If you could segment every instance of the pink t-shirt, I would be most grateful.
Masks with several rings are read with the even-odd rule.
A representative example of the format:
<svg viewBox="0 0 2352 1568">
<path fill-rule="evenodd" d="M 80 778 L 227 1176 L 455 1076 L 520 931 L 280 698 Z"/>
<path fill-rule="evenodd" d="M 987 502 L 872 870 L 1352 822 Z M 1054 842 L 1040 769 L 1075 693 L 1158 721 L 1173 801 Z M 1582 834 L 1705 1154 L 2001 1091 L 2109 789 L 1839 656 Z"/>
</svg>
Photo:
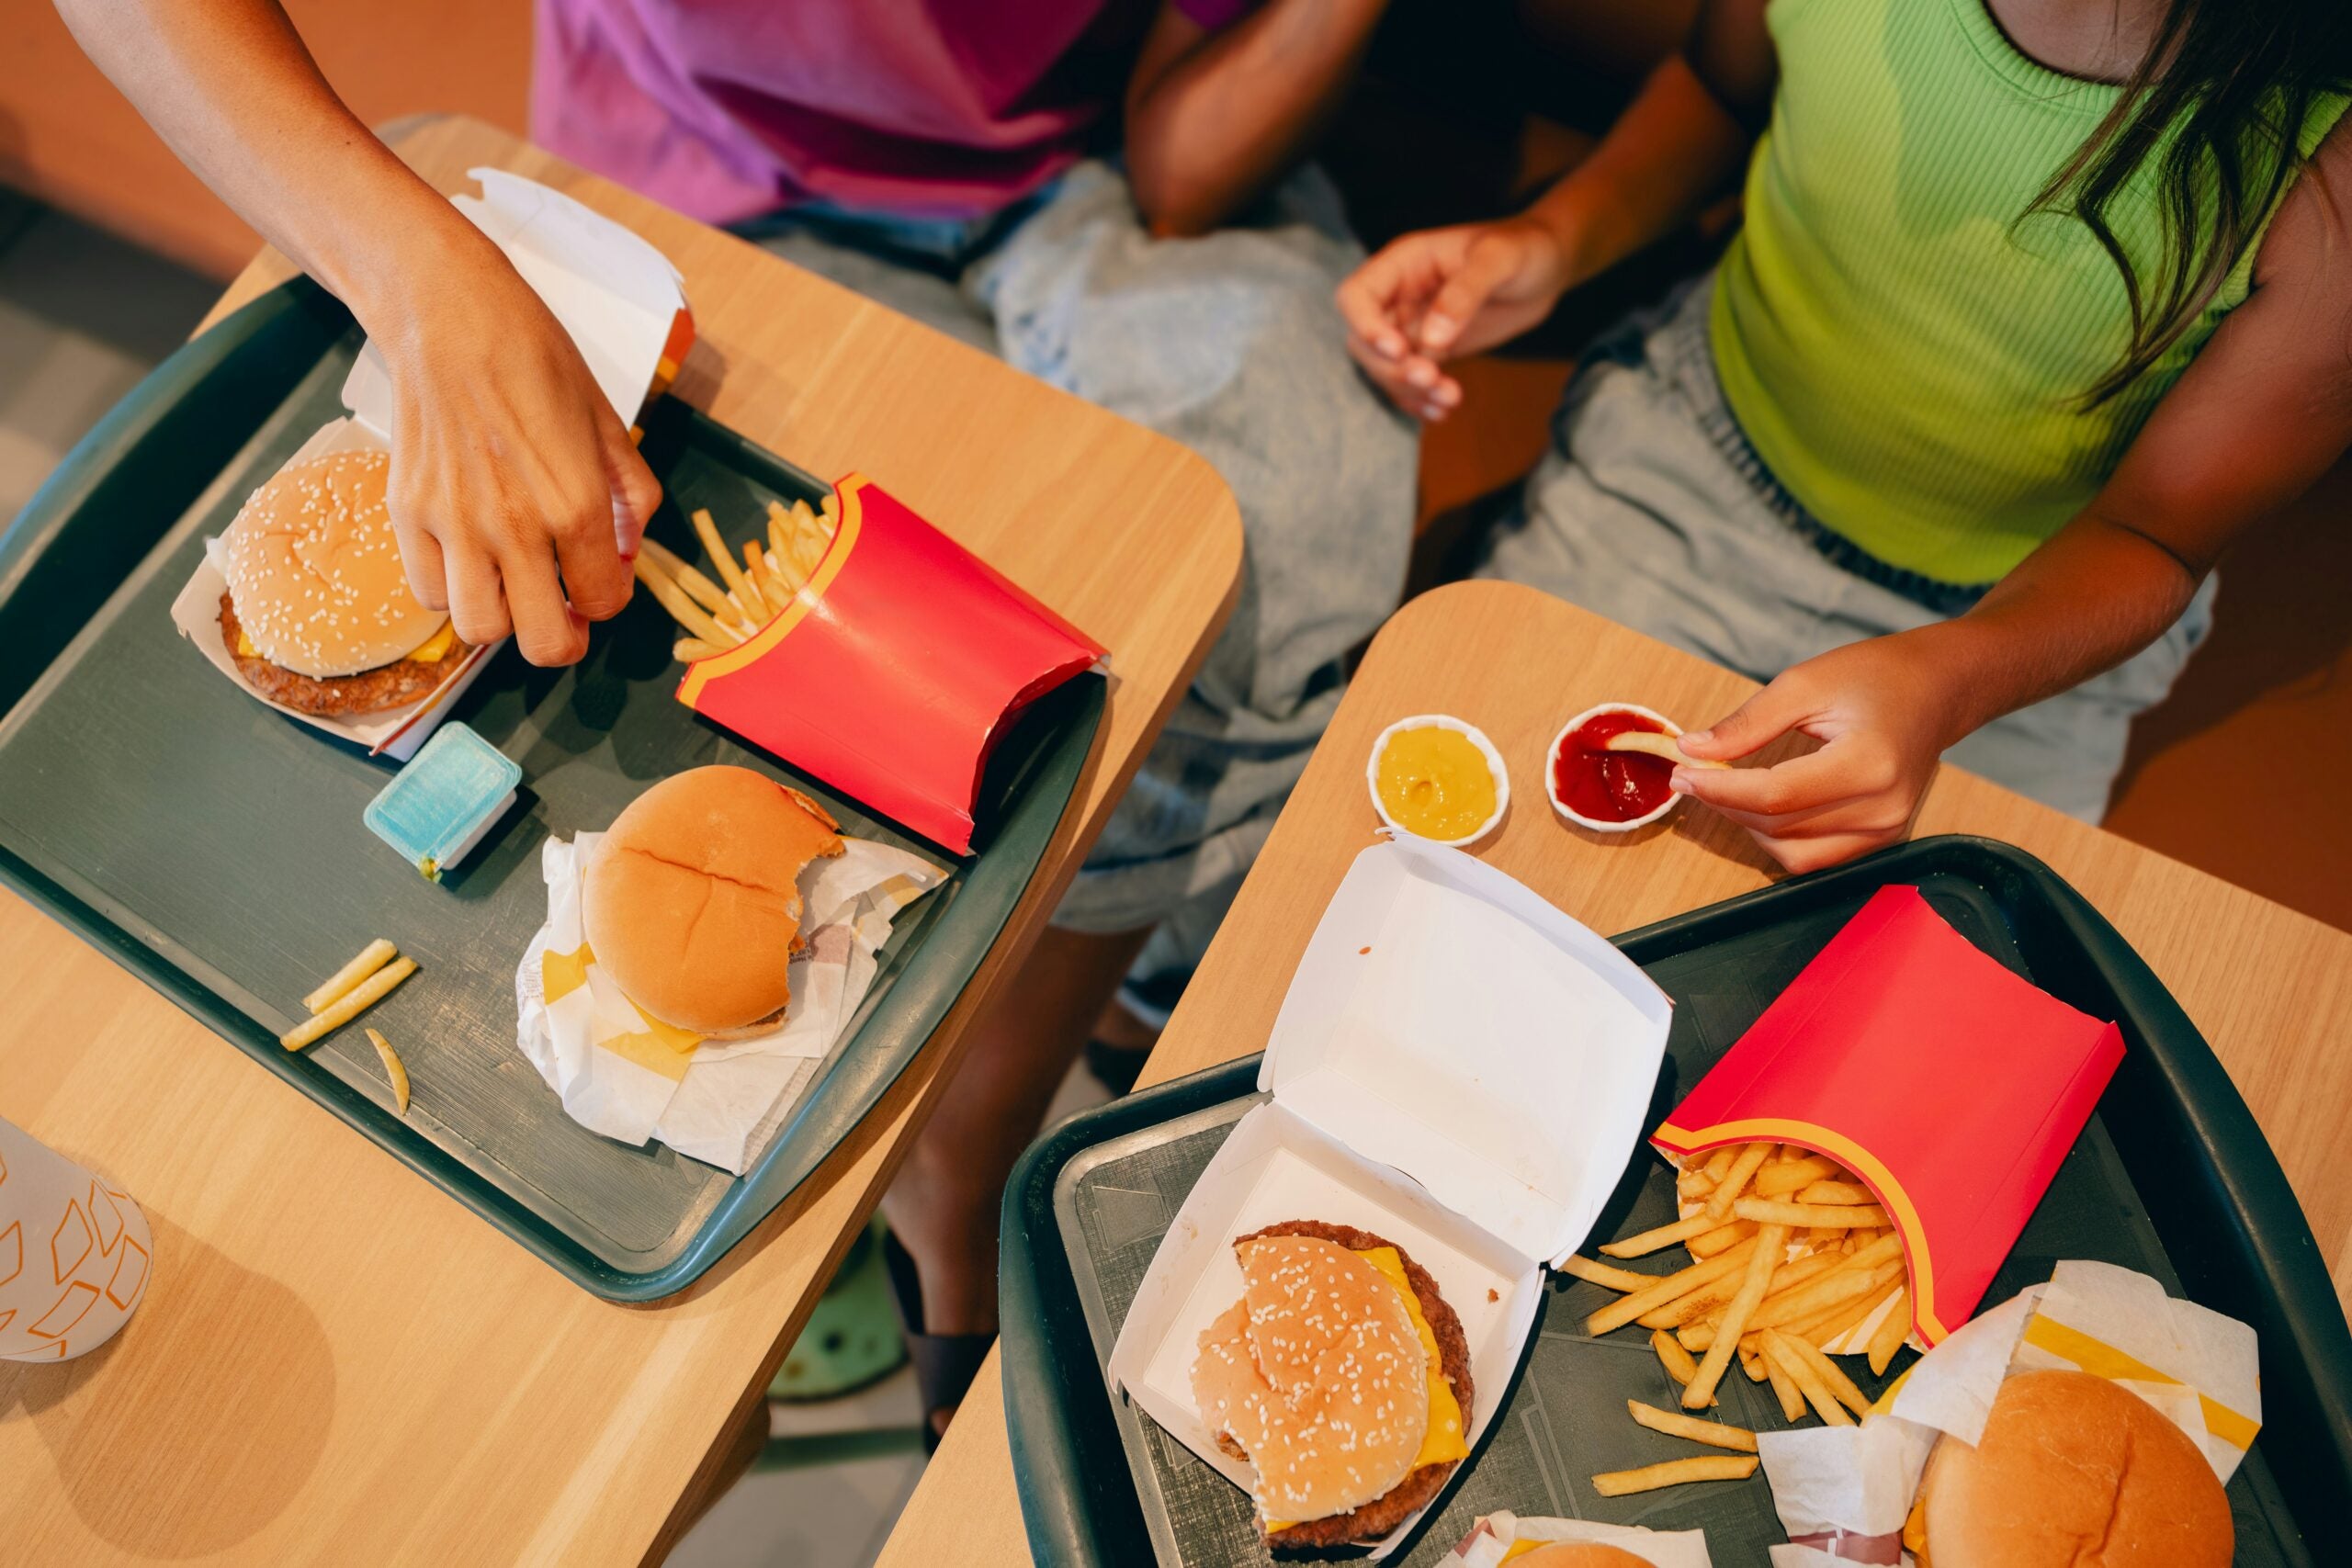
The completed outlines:
<svg viewBox="0 0 2352 1568">
<path fill-rule="evenodd" d="M 1035 189 L 1112 135 L 1134 57 L 1156 10 L 1157 0 L 538 0 L 531 133 L 554 152 L 708 221 L 733 221 L 813 199 L 922 217 L 959 218 L 986 214 Z M 1244 17 L 1259 0 L 1170 0 L 1187 17 L 1214 31 Z"/>
</svg>

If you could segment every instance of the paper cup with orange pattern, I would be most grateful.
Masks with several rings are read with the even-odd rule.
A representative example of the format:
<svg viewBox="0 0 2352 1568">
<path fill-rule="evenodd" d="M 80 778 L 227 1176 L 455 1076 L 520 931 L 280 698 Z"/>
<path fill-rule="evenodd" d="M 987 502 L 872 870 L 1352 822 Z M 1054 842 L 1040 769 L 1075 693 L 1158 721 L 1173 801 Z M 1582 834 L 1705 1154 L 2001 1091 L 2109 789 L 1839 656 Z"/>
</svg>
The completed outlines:
<svg viewBox="0 0 2352 1568">
<path fill-rule="evenodd" d="M 91 1351 L 115 1335 L 141 1299 L 152 1271 L 153 1243 L 146 1219 L 130 1197 L 103 1179 L 51 1150 L 6 1119 L 0 1119 L 0 1359 L 24 1361 L 62 1360 Z"/>
</svg>

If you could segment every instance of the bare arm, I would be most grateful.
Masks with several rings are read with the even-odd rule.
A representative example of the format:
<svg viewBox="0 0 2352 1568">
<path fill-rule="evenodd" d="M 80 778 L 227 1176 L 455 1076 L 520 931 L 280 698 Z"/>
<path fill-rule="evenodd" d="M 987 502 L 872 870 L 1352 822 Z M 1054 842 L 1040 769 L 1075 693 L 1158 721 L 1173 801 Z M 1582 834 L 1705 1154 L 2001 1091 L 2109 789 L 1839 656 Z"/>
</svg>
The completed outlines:
<svg viewBox="0 0 2352 1568">
<path fill-rule="evenodd" d="M 2169 628 L 2225 548 L 2257 521 L 2301 493 L 2352 446 L 2352 123 L 2335 131 L 2283 203 L 2257 256 L 2255 287 L 2159 404 L 2093 502 L 1959 618 L 1849 646 L 1792 668 L 1708 734 L 1685 739 L 1694 756 L 1741 757 L 1794 728 L 1826 741 L 1820 750 L 1766 770 L 1681 771 L 1677 784 L 1740 819 L 1792 870 L 1828 863 L 1900 836 L 1944 749 L 1992 719 L 2065 690 L 2127 660 Z"/>
<path fill-rule="evenodd" d="M 1138 204 L 1155 233 L 1193 236 L 1210 231 L 1275 182 L 1321 128 L 1353 77 L 1386 0 L 1272 0 L 1232 27 L 1210 35 L 1171 4 L 1162 4 L 1125 95 L 1125 146 L 1129 175 Z"/>
<path fill-rule="evenodd" d="M 1565 291 L 1680 227 L 1714 198 L 1743 166 L 1777 78 L 1762 0 L 1703 0 L 1684 49 L 1662 63 L 1591 155 L 1518 218 L 1408 234 L 1381 250 L 1340 287 L 1338 302 L 1349 323 L 1351 353 L 1398 406 L 1427 419 L 1442 418 L 1461 400 L 1460 385 L 1442 372 L 1443 362 L 1505 343 L 1545 319 Z"/>
<path fill-rule="evenodd" d="M 422 603 L 449 609 L 459 636 L 480 645 L 512 633 L 534 663 L 570 663 L 586 649 L 586 622 L 615 615 L 629 599 L 632 579 L 625 560 L 660 492 L 563 331 L 499 251 L 360 124 L 325 82 L 276 0 L 57 0 L 59 11 L 85 50 L 194 172 L 269 241 L 344 300 L 384 353 L 395 391 L 390 504 L 408 576 Z"/>
</svg>

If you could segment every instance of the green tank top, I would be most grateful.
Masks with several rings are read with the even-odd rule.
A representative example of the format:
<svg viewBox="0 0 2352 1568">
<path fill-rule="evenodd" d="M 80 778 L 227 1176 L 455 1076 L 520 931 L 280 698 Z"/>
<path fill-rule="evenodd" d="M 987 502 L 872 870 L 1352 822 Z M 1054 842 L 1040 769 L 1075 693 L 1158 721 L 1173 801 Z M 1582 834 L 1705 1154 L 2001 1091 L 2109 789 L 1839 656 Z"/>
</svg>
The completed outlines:
<svg viewBox="0 0 2352 1568">
<path fill-rule="evenodd" d="M 2120 358 L 2129 340 L 2129 305 L 2119 272 L 2081 222 L 2060 213 L 2016 220 L 2114 104 L 2117 88 L 2058 74 L 2018 53 L 1978 0 L 1773 0 L 1767 12 L 1781 72 L 1770 124 L 1749 167 L 1743 227 L 1721 264 L 1710 314 L 1714 359 L 1728 403 L 1756 451 L 1788 491 L 1826 525 L 1885 562 L 1950 583 L 1986 583 L 2005 574 L 2092 499 L 2154 406 L 2250 286 L 2252 244 L 2197 323 L 2142 378 L 2093 410 L 2079 400 Z M 2145 279 L 2157 276 L 2162 233 L 2155 181 L 2144 165 L 2109 219 Z M 2346 108 L 2335 95 L 2316 103 L 2300 135 L 2308 154 Z"/>
</svg>

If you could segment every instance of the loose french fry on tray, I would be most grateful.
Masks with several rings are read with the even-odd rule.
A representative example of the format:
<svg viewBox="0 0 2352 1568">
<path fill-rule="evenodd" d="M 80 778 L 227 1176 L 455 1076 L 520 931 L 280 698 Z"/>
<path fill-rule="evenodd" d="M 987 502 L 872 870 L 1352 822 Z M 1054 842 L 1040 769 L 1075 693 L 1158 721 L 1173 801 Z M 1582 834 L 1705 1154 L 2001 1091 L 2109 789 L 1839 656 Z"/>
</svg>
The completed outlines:
<svg viewBox="0 0 2352 1568">
<path fill-rule="evenodd" d="M 1695 1377 L 1684 1389 L 1681 1402 L 1685 1409 L 1702 1409 L 1709 1403 L 1758 1305 L 1763 1301 L 1774 1269 L 1785 1253 L 1786 1228 L 1766 1223 L 1753 1240 L 1739 1291 L 1726 1309 L 1714 1343 L 1710 1346 Z"/>
<path fill-rule="evenodd" d="M 1668 1374 L 1679 1384 L 1687 1385 L 1696 1374 L 1697 1365 L 1689 1352 L 1669 1334 L 1662 1329 L 1652 1332 L 1650 1342 L 1654 1351 Z"/>
<path fill-rule="evenodd" d="M 316 1014 L 343 997 L 393 958 L 397 952 L 395 945 L 387 939 L 379 938 L 372 941 L 357 954 L 302 999 L 307 1012 Z"/>
<path fill-rule="evenodd" d="M 1898 1290 L 1892 1307 L 1871 1336 L 1868 1347 L 1868 1362 L 1874 1375 L 1883 1375 L 1908 1335 L 1911 1327 L 1911 1294 L 1906 1287 Z"/>
<path fill-rule="evenodd" d="M 364 1032 L 377 1052 L 386 1070 L 389 1082 L 394 1095 L 396 1113 L 404 1117 L 412 1096 L 410 1083 L 403 1063 L 383 1034 L 373 1027 L 367 1027 Z"/>
<path fill-rule="evenodd" d="M 1759 1350 L 1754 1349 L 1742 1343 L 1737 1352 L 1742 1371 L 1749 1382 L 1761 1384 L 1767 1382 L 1768 1374 L 1763 1358 Z"/>
<path fill-rule="evenodd" d="M 1816 1347 L 1792 1336 L 1781 1335 L 1781 1339 L 1791 1348 L 1791 1352 L 1810 1366 L 1826 1389 L 1843 1405 L 1858 1417 L 1868 1413 L 1871 1403 L 1830 1356 Z"/>
<path fill-rule="evenodd" d="M 1783 1367 L 1767 1354 L 1759 1357 L 1764 1361 L 1771 1387 L 1780 1404 L 1783 1418 L 1792 1424 L 1803 1419 L 1806 1407 L 1804 1395 Z"/>
<path fill-rule="evenodd" d="M 1808 1204 L 1745 1197 L 1735 1201 L 1731 1210 L 1737 1217 L 1793 1227 L 1825 1226 L 1844 1229 L 1858 1226 L 1879 1226 L 1890 1224 L 1884 1209 L 1877 1205 L 1830 1205 Z"/>
<path fill-rule="evenodd" d="M 1735 1202 L 1772 1151 L 1774 1145 L 1765 1143 L 1751 1143 L 1741 1150 L 1728 1171 L 1706 1200 L 1705 1213 L 1719 1224 L 1730 1216 Z"/>
<path fill-rule="evenodd" d="M 1562 1271 L 1573 1277 L 1623 1292 L 1641 1290 L 1656 1283 L 1661 1277 L 1617 1268 L 1577 1255 L 1572 1255 L 1562 1264 Z"/>
<path fill-rule="evenodd" d="M 1595 1473 L 1589 1480 L 1599 1495 L 1612 1497 L 1656 1490 L 1673 1485 L 1704 1481 L 1744 1480 L 1753 1474 L 1759 1461 L 1757 1457 L 1724 1455 L 1690 1458 L 1619 1472 Z"/>
<path fill-rule="evenodd" d="M 1630 1398 L 1627 1402 L 1628 1412 L 1638 1424 L 1652 1430 L 1715 1447 L 1752 1453 L 1758 1451 L 1755 1432 L 1725 1424 L 1702 1420 L 1657 1408 Z"/>
<path fill-rule="evenodd" d="M 1776 1331 L 1767 1330 L 1763 1337 L 1763 1352 L 1769 1362 L 1779 1365 L 1826 1424 L 1850 1426 L 1855 1421 L 1808 1363 L 1798 1355 L 1792 1340 Z"/>
<path fill-rule="evenodd" d="M 325 1009 L 312 1015 L 292 1032 L 279 1037 L 281 1046 L 289 1051 L 302 1049 L 356 1019 L 417 970 L 413 960 L 401 957 L 376 971 Z"/>
<path fill-rule="evenodd" d="M 1844 1176 L 1842 1168 L 1825 1156 L 1809 1155 L 1796 1161 L 1778 1163 L 1760 1172 L 1752 1185 L 1754 1195 L 1763 1198 L 1779 1197 L 1800 1190 L 1816 1181 Z"/>
<path fill-rule="evenodd" d="M 763 621 L 769 616 L 766 607 L 721 538 L 707 509 L 695 509 L 691 517 L 693 526 L 717 568 L 731 596 L 756 621 Z"/>
<path fill-rule="evenodd" d="M 1746 1267 L 1749 1256 L 1755 1251 L 1758 1238 L 1751 1238 L 1718 1257 L 1659 1278 L 1654 1284 L 1630 1293 L 1589 1315 L 1586 1331 L 1594 1337 L 1636 1320 L 1642 1314 Z"/>
<path fill-rule="evenodd" d="M 1640 1257 L 1690 1239 L 1720 1227 L 1724 1222 L 1702 1213 L 1620 1240 L 1601 1245 L 1599 1250 L 1608 1256 L 1619 1258 Z"/>
<path fill-rule="evenodd" d="M 718 648 L 733 647 L 742 638 L 725 627 L 665 574 L 650 555 L 640 550 L 632 563 L 632 570 L 673 619 L 695 639 Z"/>
</svg>

